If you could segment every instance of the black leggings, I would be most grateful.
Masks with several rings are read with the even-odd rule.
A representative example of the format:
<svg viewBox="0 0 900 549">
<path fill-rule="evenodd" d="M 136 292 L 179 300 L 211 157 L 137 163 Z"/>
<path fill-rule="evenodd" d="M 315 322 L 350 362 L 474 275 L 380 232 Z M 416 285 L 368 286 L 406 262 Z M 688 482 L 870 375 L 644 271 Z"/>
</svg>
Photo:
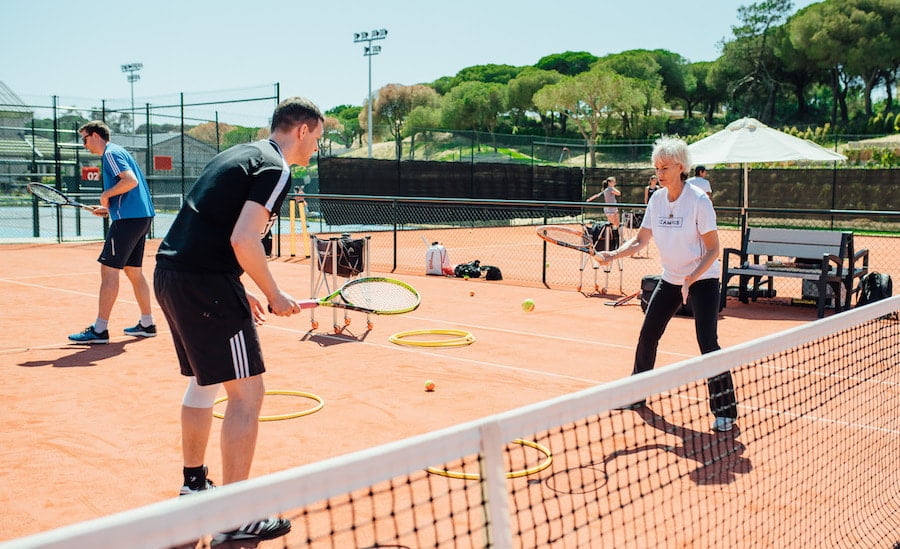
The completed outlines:
<svg viewBox="0 0 900 549">
<path fill-rule="evenodd" d="M 671 318 L 675 315 L 682 303 L 681 286 L 660 280 L 650 299 L 636 349 L 633 374 L 652 370 L 656 360 L 659 342 Z M 693 312 L 697 341 L 703 355 L 720 349 L 717 334 L 717 321 L 719 301 L 719 279 L 702 279 L 693 283 L 689 290 L 688 300 Z M 737 407 L 733 382 L 730 370 L 707 380 L 709 395 L 710 409 L 715 416 L 737 418 Z"/>
</svg>

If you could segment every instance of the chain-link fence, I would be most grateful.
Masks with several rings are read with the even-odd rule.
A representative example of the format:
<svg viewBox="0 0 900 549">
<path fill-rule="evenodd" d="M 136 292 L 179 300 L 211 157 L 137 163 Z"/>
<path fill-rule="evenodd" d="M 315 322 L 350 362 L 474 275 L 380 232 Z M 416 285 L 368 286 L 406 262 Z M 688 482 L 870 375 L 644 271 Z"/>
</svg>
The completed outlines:
<svg viewBox="0 0 900 549">
<path fill-rule="evenodd" d="M 416 274 L 424 274 L 427 248 L 430 243 L 439 242 L 445 246 L 454 265 L 477 260 L 483 265 L 498 266 L 506 283 L 577 289 L 589 295 L 607 295 L 613 298 L 638 292 L 643 276 L 660 274 L 659 254 L 653 244 L 642 254 L 602 267 L 591 262 L 586 254 L 545 243 L 536 235 L 536 227 L 543 224 L 589 225 L 605 219 L 601 208 L 588 206 L 581 202 L 538 202 L 449 199 L 417 199 L 363 196 L 307 195 L 305 199 L 309 232 L 323 239 L 349 233 L 353 238 L 370 235 L 370 268 L 375 271 Z M 796 210 L 765 208 L 748 208 L 747 223 L 751 226 L 770 226 L 854 232 L 855 250 L 869 249 L 869 269 L 900 277 L 900 212 L 841 210 Z M 721 248 L 741 248 L 740 208 L 717 207 Z M 636 233 L 644 205 L 622 203 L 623 221 L 619 236 L 622 242 Z M 780 295 L 802 298 L 805 290 L 797 280 L 775 280 Z M 280 254 L 287 255 L 286 239 L 291 237 L 286 204 L 283 214 Z M 296 239 L 302 238 L 300 227 L 295 225 L 293 249 L 299 250 Z"/>
<path fill-rule="evenodd" d="M 41 205 L 26 192 L 25 185 L 30 182 L 47 183 L 88 204 L 95 203 L 102 188 L 99 178 L 100 158 L 83 148 L 77 128 L 88 120 L 104 120 L 112 129 L 111 141 L 124 147 L 132 154 L 147 178 L 158 214 L 151 234 L 164 234 L 183 197 L 201 170 L 218 152 L 235 144 L 252 141 L 267 135 L 271 114 L 279 99 L 279 85 L 270 86 L 210 92 L 184 93 L 156 97 L 131 104 L 124 100 L 101 100 L 54 96 L 47 98 L 26 97 L 16 102 L 0 103 L 0 239 L 49 238 L 61 241 L 98 237 L 105 229 L 105 221 L 80 211 Z"/>
</svg>

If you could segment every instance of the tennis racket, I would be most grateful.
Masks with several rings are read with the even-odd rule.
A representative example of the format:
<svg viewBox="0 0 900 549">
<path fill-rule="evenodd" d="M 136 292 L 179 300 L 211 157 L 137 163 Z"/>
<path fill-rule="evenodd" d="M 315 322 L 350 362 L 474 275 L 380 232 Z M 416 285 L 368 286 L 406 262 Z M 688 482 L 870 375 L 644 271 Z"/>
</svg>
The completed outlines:
<svg viewBox="0 0 900 549">
<path fill-rule="evenodd" d="M 387 315 L 407 313 L 416 309 L 420 303 L 420 297 L 417 291 L 411 286 L 399 280 L 383 277 L 365 277 L 350 280 L 333 293 L 323 298 L 298 301 L 298 305 L 303 309 L 313 308 L 321 306 L 333 307 L 380 315 Z"/>
<path fill-rule="evenodd" d="M 597 254 L 590 235 L 585 229 L 579 230 L 563 226 L 551 225 L 543 225 L 536 228 L 539 237 L 549 243 L 583 252 L 593 256 Z"/>
<path fill-rule="evenodd" d="M 93 212 L 97 206 L 89 206 L 78 202 L 70 198 L 65 194 L 58 190 L 50 186 L 39 183 L 30 183 L 25 186 L 29 192 L 45 202 L 56 205 L 78 207 Z"/>
</svg>

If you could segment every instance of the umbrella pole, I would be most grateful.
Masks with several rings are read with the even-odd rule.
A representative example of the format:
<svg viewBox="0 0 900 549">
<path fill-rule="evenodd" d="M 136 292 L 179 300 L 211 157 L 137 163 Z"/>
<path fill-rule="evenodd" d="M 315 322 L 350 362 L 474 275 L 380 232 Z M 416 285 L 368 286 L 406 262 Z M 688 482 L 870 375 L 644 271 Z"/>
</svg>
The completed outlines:
<svg viewBox="0 0 900 549">
<path fill-rule="evenodd" d="M 746 233 L 748 222 L 748 189 L 749 168 L 747 164 L 742 164 L 743 176 L 742 197 L 741 214 L 740 212 L 741 222 L 741 233 L 742 237 Z"/>
</svg>

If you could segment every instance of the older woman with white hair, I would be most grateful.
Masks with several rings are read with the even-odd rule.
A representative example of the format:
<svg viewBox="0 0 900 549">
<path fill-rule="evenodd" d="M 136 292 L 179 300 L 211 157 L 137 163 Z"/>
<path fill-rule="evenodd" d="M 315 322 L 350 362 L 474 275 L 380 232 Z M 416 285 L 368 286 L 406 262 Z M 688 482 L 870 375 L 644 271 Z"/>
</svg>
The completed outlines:
<svg viewBox="0 0 900 549">
<path fill-rule="evenodd" d="M 652 194 L 638 233 L 615 250 L 599 253 L 599 260 L 604 263 L 637 253 L 648 245 L 652 236 L 660 253 L 663 270 L 661 278 L 649 301 L 636 350 L 633 374 L 651 370 L 655 364 L 659 342 L 667 325 L 683 303 L 689 303 L 693 313 L 698 344 L 702 354 L 718 351 L 717 323 L 721 272 L 720 249 L 715 212 L 708 196 L 703 191 L 685 183 L 690 165 L 687 145 L 683 140 L 664 136 L 656 142 L 651 157 L 662 189 Z M 708 379 L 710 408 L 715 417 L 712 430 L 730 431 L 738 414 L 733 383 L 730 371 Z M 645 402 L 637 402 L 629 408 L 643 407 Z"/>
</svg>

